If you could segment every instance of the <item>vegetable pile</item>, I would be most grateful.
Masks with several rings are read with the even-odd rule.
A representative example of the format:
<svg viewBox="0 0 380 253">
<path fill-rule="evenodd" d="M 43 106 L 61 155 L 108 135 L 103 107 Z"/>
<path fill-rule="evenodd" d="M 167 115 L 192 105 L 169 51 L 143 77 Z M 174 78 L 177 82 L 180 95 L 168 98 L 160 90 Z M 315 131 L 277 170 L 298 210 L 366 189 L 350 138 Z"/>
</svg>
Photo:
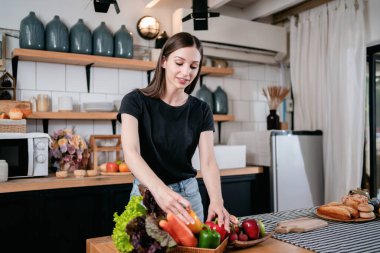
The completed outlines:
<svg viewBox="0 0 380 253">
<path fill-rule="evenodd" d="M 265 228 L 263 222 L 252 219 L 244 220 L 241 224 L 235 216 L 231 215 L 231 233 L 228 233 L 223 226 L 219 226 L 217 219 L 208 222 L 202 223 L 193 210 L 188 210 L 188 212 L 195 222 L 187 225 L 173 213 L 166 213 L 159 207 L 150 191 L 142 185 L 138 188 L 143 196 L 132 196 L 124 211 L 120 216 L 116 212 L 114 215 L 115 226 L 113 231 L 112 238 L 118 252 L 123 253 L 135 252 L 140 253 L 147 252 L 151 253 L 156 252 L 168 252 L 172 247 L 179 246 L 216 249 L 226 237 L 231 242 L 237 240 L 242 241 L 255 240 L 261 237 L 265 236 Z"/>
<path fill-rule="evenodd" d="M 169 234 L 159 228 L 158 225 L 159 221 L 165 218 L 166 214 L 156 203 L 151 193 L 147 189 L 143 190 L 141 188 L 139 192 L 143 192 L 143 196 L 133 196 L 123 212 L 120 216 L 115 213 L 114 218 L 115 225 L 112 236 L 112 239 L 118 251 L 122 253 L 133 252 L 141 253 L 146 252 L 166 252 L 168 248 L 176 246 L 176 242 L 171 238 Z"/>
</svg>

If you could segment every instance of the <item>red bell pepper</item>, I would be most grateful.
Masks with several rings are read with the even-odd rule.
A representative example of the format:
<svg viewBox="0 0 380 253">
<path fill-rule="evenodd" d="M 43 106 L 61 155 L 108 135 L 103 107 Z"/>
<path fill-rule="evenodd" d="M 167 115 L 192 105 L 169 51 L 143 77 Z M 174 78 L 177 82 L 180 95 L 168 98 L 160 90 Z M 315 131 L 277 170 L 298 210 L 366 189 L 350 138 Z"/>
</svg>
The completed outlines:
<svg viewBox="0 0 380 253">
<path fill-rule="evenodd" d="M 225 238 L 227 235 L 227 231 L 225 229 L 224 224 L 223 226 L 219 226 L 218 221 L 216 218 L 214 221 L 208 221 L 204 223 L 210 227 L 210 229 L 215 230 L 220 234 L 221 240 L 220 239 L 221 243 Z"/>
</svg>

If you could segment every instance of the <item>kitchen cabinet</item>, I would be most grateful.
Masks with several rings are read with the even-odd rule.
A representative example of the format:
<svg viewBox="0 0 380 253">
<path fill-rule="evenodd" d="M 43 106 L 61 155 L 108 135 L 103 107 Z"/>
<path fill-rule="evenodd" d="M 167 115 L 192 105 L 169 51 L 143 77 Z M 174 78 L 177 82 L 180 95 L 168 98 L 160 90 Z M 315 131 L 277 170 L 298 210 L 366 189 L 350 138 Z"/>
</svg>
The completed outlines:
<svg viewBox="0 0 380 253">
<path fill-rule="evenodd" d="M 39 119 L 43 120 L 43 131 L 48 134 L 48 123 L 50 119 L 54 119 L 69 120 L 71 119 L 76 120 L 111 120 L 112 126 L 113 134 L 116 134 L 116 118 L 117 112 L 35 112 L 28 116 L 27 115 L 27 119 L 35 119 L 35 120 Z M 218 123 L 218 129 L 220 134 L 221 125 L 219 124 L 222 122 L 231 121 L 235 120 L 233 115 L 214 115 L 214 121 Z"/>
<path fill-rule="evenodd" d="M 114 212 L 122 213 L 129 199 L 129 195 L 132 188 L 132 184 L 129 178 L 116 176 L 117 180 L 124 178 L 125 184 L 89 186 L 40 190 L 0 193 L 0 233 L 2 237 L 2 251 L 7 252 L 47 252 L 52 251 L 66 253 L 85 252 L 86 244 L 86 239 L 102 236 L 111 235 L 114 226 L 113 217 Z M 261 168 L 252 174 L 234 174 L 234 170 L 226 170 L 225 175 L 221 178 L 223 194 L 226 208 L 234 215 L 241 216 L 266 212 L 269 208 L 265 201 L 268 185 L 266 172 Z M 209 203 L 206 189 L 202 179 L 198 178 L 204 206 L 206 210 Z M 75 185 L 87 185 L 87 181 L 83 182 L 77 179 L 65 179 L 60 181 L 63 185 L 72 180 Z M 113 178 L 90 178 L 88 184 L 92 185 L 93 181 L 109 181 Z M 5 189 L 9 183 L 15 188 L 21 178 L 16 181 L 5 182 Z M 34 181 L 42 187 L 42 178 L 39 182 Z M 54 185 L 57 180 L 53 180 L 50 185 Z M 254 170 L 248 168 L 241 171 Z"/>
<path fill-rule="evenodd" d="M 134 59 L 128 59 L 122 58 L 79 54 L 48 51 L 17 48 L 15 48 L 12 53 L 12 70 L 13 76 L 17 79 L 18 60 L 27 61 L 54 63 L 86 66 L 86 72 L 87 86 L 88 92 L 90 85 L 90 71 L 91 67 L 95 67 L 114 68 L 147 71 L 148 83 L 150 79 L 150 73 L 156 68 L 156 62 L 152 61 L 146 61 Z M 233 68 L 219 68 L 202 66 L 201 75 L 223 76 L 233 75 Z"/>
</svg>

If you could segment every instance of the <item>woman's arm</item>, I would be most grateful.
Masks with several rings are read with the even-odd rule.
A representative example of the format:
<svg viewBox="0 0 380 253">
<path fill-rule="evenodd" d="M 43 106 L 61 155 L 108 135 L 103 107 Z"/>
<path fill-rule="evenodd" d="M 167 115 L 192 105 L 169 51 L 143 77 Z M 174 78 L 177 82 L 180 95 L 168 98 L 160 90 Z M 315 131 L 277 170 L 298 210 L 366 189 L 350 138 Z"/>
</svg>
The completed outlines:
<svg viewBox="0 0 380 253">
<path fill-rule="evenodd" d="M 185 209 L 190 207 L 190 203 L 179 194 L 175 192 L 165 185 L 161 179 L 157 176 L 143 159 L 140 154 L 140 147 L 138 129 L 138 122 L 136 118 L 127 114 L 122 114 L 121 117 L 122 121 L 121 128 L 121 135 L 124 158 L 134 176 L 143 184 L 148 188 L 153 195 L 158 205 L 166 212 L 171 212 L 179 216 L 184 221 L 187 223 L 193 223 L 194 221 Z"/>
<path fill-rule="evenodd" d="M 229 224 L 230 216 L 228 212 L 224 207 L 223 197 L 222 197 L 220 176 L 219 169 L 216 162 L 214 151 L 214 146 L 213 144 L 214 140 L 213 131 L 205 131 L 201 133 L 199 142 L 200 158 L 201 173 L 207 189 L 210 201 L 210 205 L 208 210 L 208 214 L 207 221 L 212 220 L 216 215 L 218 218 L 219 224 L 224 225 L 225 229 L 229 232 Z"/>
</svg>

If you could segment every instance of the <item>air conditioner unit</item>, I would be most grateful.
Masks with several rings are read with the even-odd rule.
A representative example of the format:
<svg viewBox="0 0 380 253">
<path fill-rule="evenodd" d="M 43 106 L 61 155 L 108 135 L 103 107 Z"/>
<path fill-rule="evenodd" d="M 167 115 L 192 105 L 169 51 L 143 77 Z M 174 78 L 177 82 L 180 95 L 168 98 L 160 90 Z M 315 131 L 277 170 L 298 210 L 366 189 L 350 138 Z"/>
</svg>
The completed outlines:
<svg viewBox="0 0 380 253">
<path fill-rule="evenodd" d="M 181 8 L 176 10 L 173 14 L 173 34 L 179 32 L 188 32 L 199 38 L 202 42 L 204 49 L 204 55 L 214 57 L 218 57 L 226 59 L 272 64 L 276 64 L 285 58 L 287 51 L 286 29 L 279 26 L 270 25 L 252 21 L 235 18 L 222 15 L 216 18 L 212 18 L 208 19 L 208 30 L 194 30 L 192 20 L 182 22 L 182 18 L 191 13 L 191 9 L 185 9 Z"/>
</svg>

